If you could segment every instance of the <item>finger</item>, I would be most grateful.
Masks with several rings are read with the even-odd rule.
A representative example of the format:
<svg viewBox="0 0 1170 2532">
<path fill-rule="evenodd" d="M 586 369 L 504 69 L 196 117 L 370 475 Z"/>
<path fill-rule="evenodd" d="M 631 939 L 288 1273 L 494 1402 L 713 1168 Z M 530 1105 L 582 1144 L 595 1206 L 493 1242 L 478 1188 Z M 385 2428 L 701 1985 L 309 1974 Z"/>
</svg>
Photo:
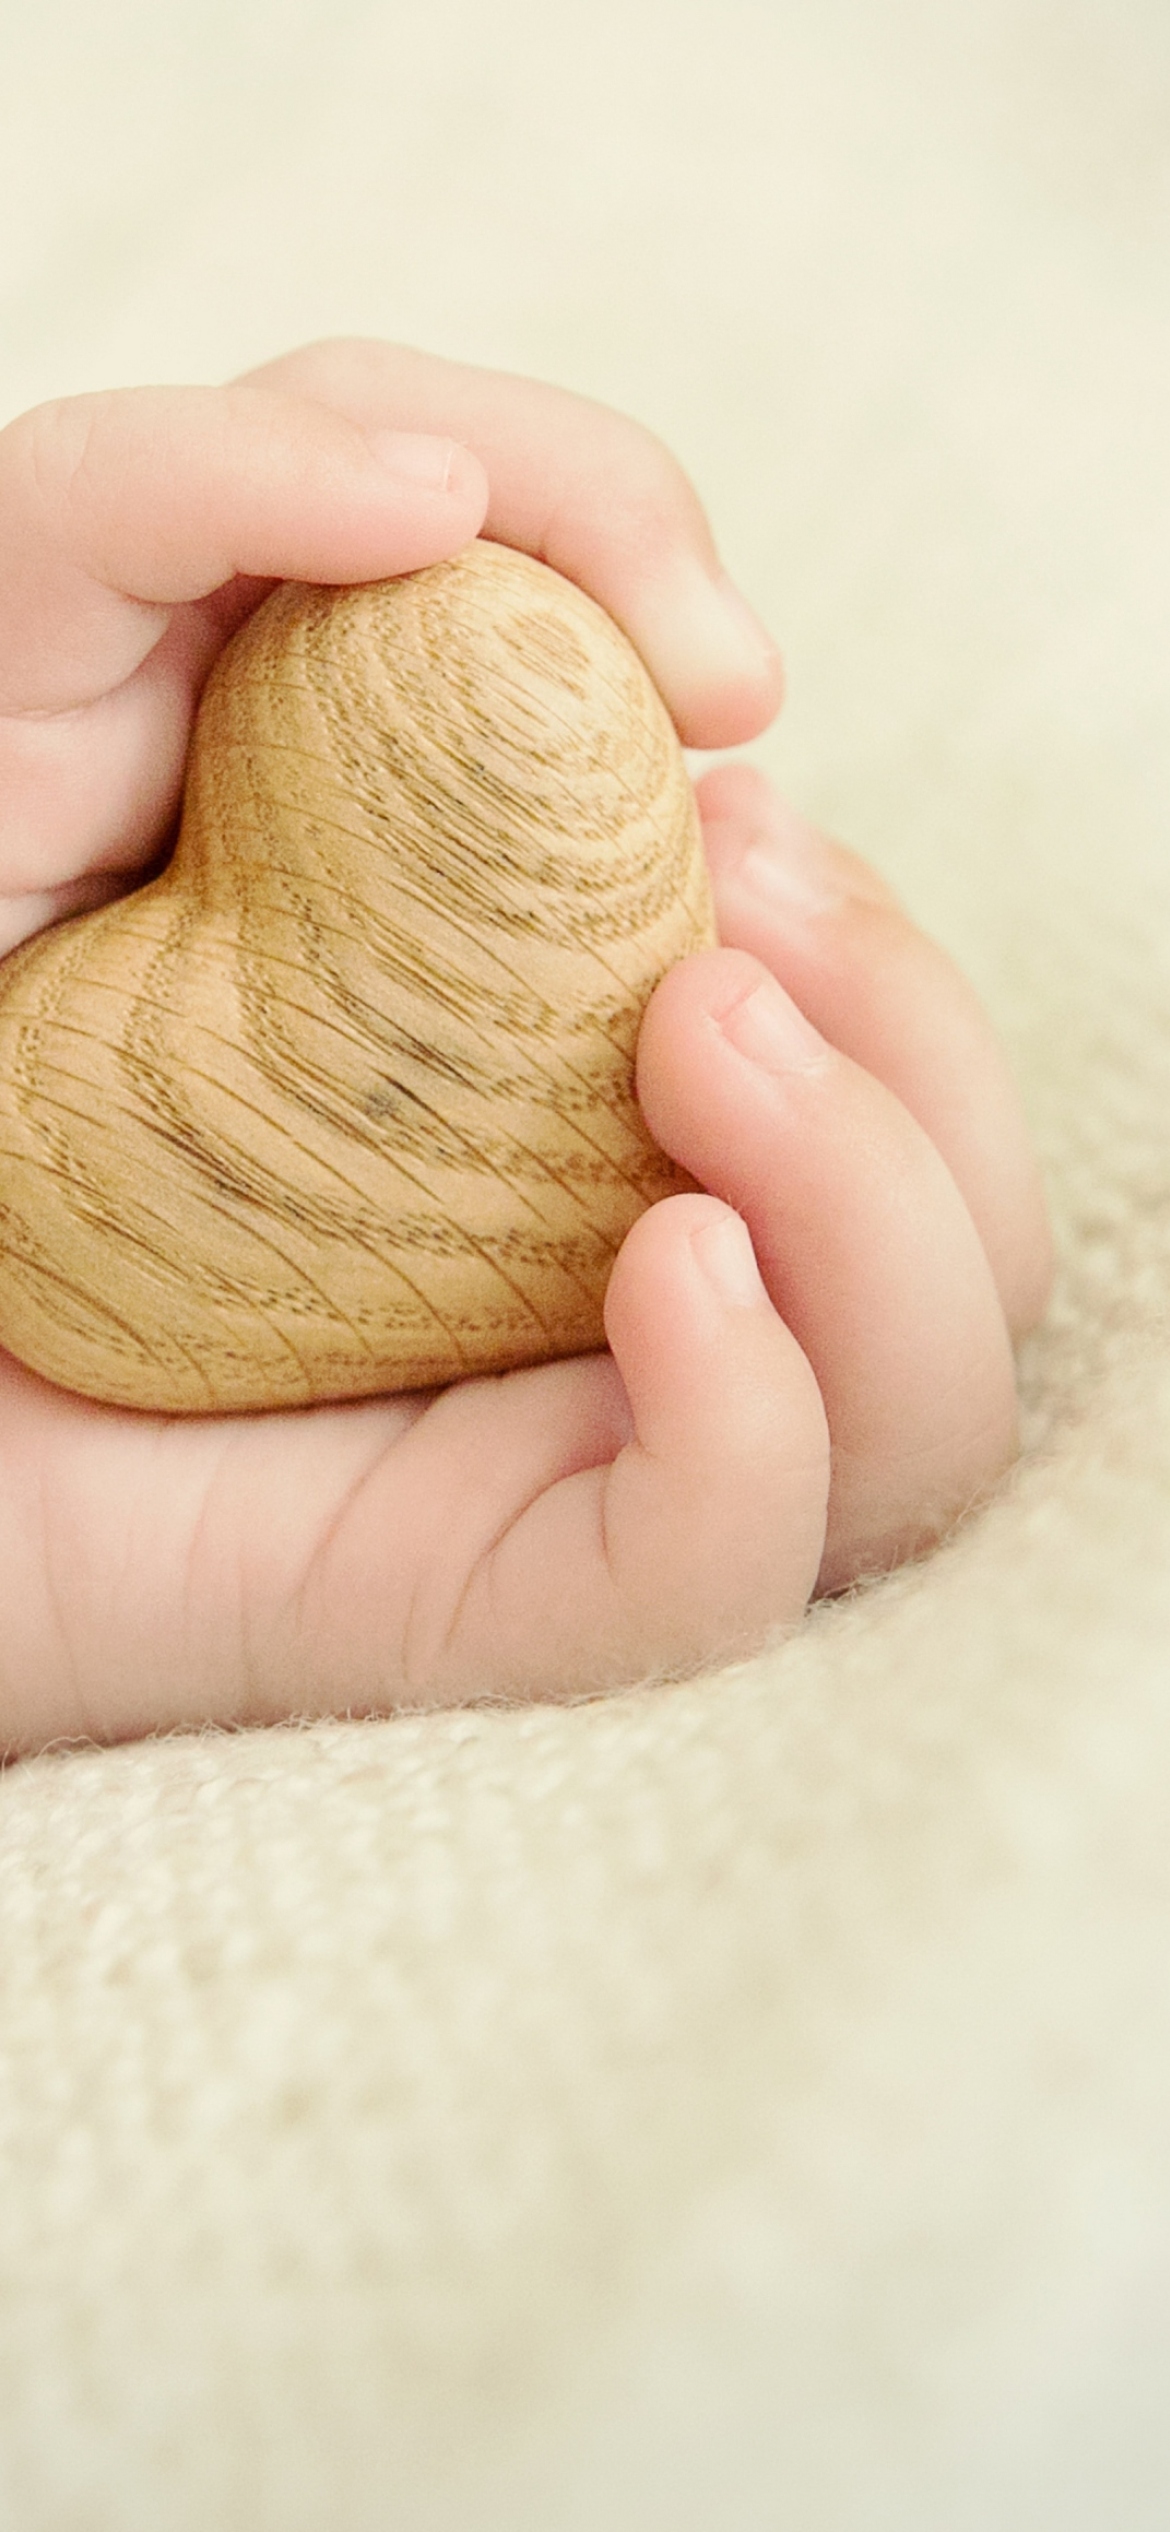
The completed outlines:
<svg viewBox="0 0 1170 2532">
<path fill-rule="evenodd" d="M 912 923 L 888 888 L 858 857 L 819 835 L 783 803 L 758 769 L 736 764 L 715 769 L 699 782 L 698 792 L 721 941 L 761 959 L 822 1035 L 891 1090 L 929 1135 L 958 1185 L 988 1255 L 1008 1324 L 1017 1337 L 1037 1322 L 1046 1304 L 1052 1273 L 1051 1243 L 1042 1188 L 1020 1100 L 992 1028 L 972 988 L 951 960 Z"/>
<path fill-rule="evenodd" d="M 828 1485 L 828 1445 L 823 1410 L 809 1366 L 767 1299 L 743 1224 L 724 1207 L 700 1196 L 674 1198 L 645 1214 L 626 1238 L 607 1295 L 606 1325 L 633 1429 L 609 1464 L 580 1465 L 540 1488 L 517 1489 L 523 1506 L 476 1561 L 461 1596 L 458 1621 L 423 1672 L 447 1693 L 467 1694 L 485 1676 L 504 1694 L 569 1694 L 642 1677 L 682 1674 L 753 1651 L 773 1628 L 797 1620 L 807 1604 L 821 1559 Z"/>
<path fill-rule="evenodd" d="M 668 451 L 652 434 L 613 410 L 551 386 L 457 364 L 402 347 L 361 340 L 326 342 L 304 348 L 249 374 L 254 382 L 314 396 L 365 425 L 392 420 L 417 431 L 448 430 L 483 459 L 492 486 L 484 533 L 534 554 L 591 593 L 626 630 L 658 684 L 687 746 L 733 745 L 765 729 L 780 706 L 784 679 L 776 647 L 721 569 L 709 524 L 692 485 Z"/>
<path fill-rule="evenodd" d="M 422 1415 L 396 1457 L 376 1470 L 331 1527 L 278 1667 L 285 1696 L 310 1646 L 323 1648 L 314 1694 L 360 1707 L 439 1704 L 473 1696 L 563 1695 L 694 1668 L 754 1649 L 766 1632 L 801 1615 L 817 1573 L 824 1537 L 829 1451 L 823 1411 L 809 1365 L 767 1301 L 742 1223 L 710 1198 L 681 1196 L 654 1207 L 630 1231 L 614 1270 L 605 1311 L 613 1352 L 451 1388 Z"/>
<path fill-rule="evenodd" d="M 476 533 L 483 516 L 487 491 L 480 462 L 449 437 L 361 426 L 314 398 L 238 387 L 145 389 L 69 399 L 24 415 L 0 434 L 0 515 L 4 519 L 5 568 L 0 590 L 0 713 L 61 712 L 92 702 L 131 676 L 158 641 L 173 608 L 202 598 L 238 573 L 343 583 L 388 576 L 452 555 Z"/>
<path fill-rule="evenodd" d="M 649 1004 L 638 1049 L 638 1092 L 653 1135 L 682 1166 L 745 1216 L 769 1294 L 815 1371 L 832 1435 L 833 1474 L 822 1588 L 833 1589 L 923 1548 L 990 1487 L 1014 1454 L 1014 1372 L 1007 1330 L 982 1244 L 947 1167 L 921 1127 L 881 1083 L 825 1043 L 760 963 L 735 950 L 702 952 L 670 971 Z"/>
</svg>

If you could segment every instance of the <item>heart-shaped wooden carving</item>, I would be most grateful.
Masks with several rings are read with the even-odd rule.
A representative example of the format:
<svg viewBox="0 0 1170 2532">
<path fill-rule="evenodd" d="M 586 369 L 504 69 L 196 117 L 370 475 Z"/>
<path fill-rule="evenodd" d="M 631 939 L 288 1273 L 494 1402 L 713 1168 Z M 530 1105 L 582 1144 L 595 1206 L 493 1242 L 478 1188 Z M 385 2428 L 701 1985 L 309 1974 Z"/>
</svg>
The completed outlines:
<svg viewBox="0 0 1170 2532">
<path fill-rule="evenodd" d="M 104 1401 L 183 1413 L 264 1408 L 423 1386 L 601 1344 L 601 1301 L 616 1248 L 639 1211 L 682 1183 L 649 1138 L 632 1094 L 636 1029 L 652 987 L 674 960 L 715 937 L 698 827 L 683 757 L 664 706 L 628 641 L 591 599 L 528 557 L 482 542 L 452 562 L 392 583 L 337 592 L 287 585 L 274 592 L 223 653 L 200 708 L 177 847 L 165 872 L 132 895 L 30 941 L 0 969 L 0 1343 L 54 1382 Z"/>
</svg>

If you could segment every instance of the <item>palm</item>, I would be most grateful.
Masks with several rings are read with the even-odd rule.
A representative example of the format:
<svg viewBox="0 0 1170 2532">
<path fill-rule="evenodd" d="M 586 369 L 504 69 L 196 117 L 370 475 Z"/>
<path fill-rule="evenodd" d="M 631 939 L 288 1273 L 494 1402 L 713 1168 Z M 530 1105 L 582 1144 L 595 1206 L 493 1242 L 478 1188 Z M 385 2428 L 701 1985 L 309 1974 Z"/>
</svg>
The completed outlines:
<svg viewBox="0 0 1170 2532">
<path fill-rule="evenodd" d="M 285 1707 L 359 1706 L 442 1686 L 444 1597 L 453 1613 L 485 1536 L 500 1531 L 558 1461 L 568 1470 L 584 1433 L 604 1427 L 611 1457 L 621 1391 L 603 1357 L 451 1393 L 442 1401 L 390 1400 L 270 1416 L 177 1420 L 98 1408 L 53 1389 L 6 1358 L 0 1361 L 0 1406 L 11 1492 L 25 1517 L 18 1538 L 20 1581 L 4 1646 L 15 1679 L 39 1683 L 36 1737 L 129 1731 L 202 1716 L 258 1719 Z M 358 1607 L 348 1583 L 355 1568 L 364 1575 Z M 469 1502 L 467 1469 L 479 1471 L 481 1488 Z M 414 1675 L 425 1639 L 431 1676 Z M 379 1535 L 379 1553 L 363 1556 L 371 1526 Z M 499 1450 L 511 1424 L 511 1452 Z"/>
<path fill-rule="evenodd" d="M 15 1492 L 27 1496 L 16 1623 L 4 1640 L 14 1680 L 38 1683 L 34 1738 L 120 1735 L 206 1717 L 225 1722 L 555 1688 L 587 1608 L 592 1644 L 581 1685 L 660 1665 L 657 1636 L 623 1600 L 623 1574 L 607 1558 L 597 1501 L 630 1430 L 622 1385 L 607 1355 L 462 1385 L 428 1401 L 401 1399 L 270 1416 L 182 1422 L 95 1408 L 53 1390 L 9 1361 L 0 1366 L 0 1401 Z M 820 1550 L 813 1520 L 802 1522 L 803 1568 L 792 1577 L 791 1616 L 804 1604 Z M 554 1576 L 545 1551 L 554 1532 L 559 1550 Z"/>
</svg>

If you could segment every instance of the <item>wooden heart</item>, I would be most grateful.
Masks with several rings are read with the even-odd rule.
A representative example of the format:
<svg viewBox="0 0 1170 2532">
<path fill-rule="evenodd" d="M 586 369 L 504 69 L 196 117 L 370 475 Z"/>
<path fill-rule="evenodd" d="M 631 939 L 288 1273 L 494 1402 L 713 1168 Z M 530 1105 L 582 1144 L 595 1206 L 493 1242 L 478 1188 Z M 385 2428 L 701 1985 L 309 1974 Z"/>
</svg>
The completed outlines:
<svg viewBox="0 0 1170 2532">
<path fill-rule="evenodd" d="M 227 648 L 210 679 L 197 722 L 179 838 L 165 871 L 126 899 L 41 934 L 0 968 L 0 1343 L 50 1380 L 99 1400 L 181 1413 L 266 1408 L 416 1387 L 577 1351 L 603 1343 L 601 1304 L 615 1250 L 641 1209 L 684 1183 L 650 1140 L 633 1097 L 633 1058 L 640 1013 L 669 965 L 715 936 L 697 821 L 682 754 L 664 706 L 626 638 L 587 596 L 533 560 L 482 541 L 457 559 L 403 580 L 339 592 L 287 585 L 274 592 Z"/>
</svg>

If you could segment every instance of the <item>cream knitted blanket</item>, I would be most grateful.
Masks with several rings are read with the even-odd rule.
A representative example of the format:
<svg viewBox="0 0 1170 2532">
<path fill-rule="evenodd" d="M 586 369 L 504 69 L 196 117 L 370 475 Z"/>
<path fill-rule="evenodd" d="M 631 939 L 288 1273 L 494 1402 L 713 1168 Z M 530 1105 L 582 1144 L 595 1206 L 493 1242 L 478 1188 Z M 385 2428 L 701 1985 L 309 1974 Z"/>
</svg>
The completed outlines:
<svg viewBox="0 0 1170 2532">
<path fill-rule="evenodd" d="M 0 410 L 99 383 L 220 376 L 318 332 L 366 331 L 557 379 L 634 411 L 675 446 L 709 502 L 729 564 L 785 642 L 792 702 L 760 752 L 793 797 L 874 856 L 979 983 L 1012 1050 L 1046 1161 L 1063 1262 L 1055 1305 L 1025 1364 L 1027 1453 L 1003 1497 L 926 1565 L 817 1615 L 771 1662 L 679 1690 L 584 1706 L 214 1738 L 44 1759 L 0 1780 L 0 2525 L 9 2532 L 835 2532 L 1153 2532 L 1170 2520 L 1170 1551 L 1170 858 L 1167 853 L 1170 366 L 1170 16 L 1152 0 L 427 0 L 46 0 L 0 11 Z"/>
</svg>

